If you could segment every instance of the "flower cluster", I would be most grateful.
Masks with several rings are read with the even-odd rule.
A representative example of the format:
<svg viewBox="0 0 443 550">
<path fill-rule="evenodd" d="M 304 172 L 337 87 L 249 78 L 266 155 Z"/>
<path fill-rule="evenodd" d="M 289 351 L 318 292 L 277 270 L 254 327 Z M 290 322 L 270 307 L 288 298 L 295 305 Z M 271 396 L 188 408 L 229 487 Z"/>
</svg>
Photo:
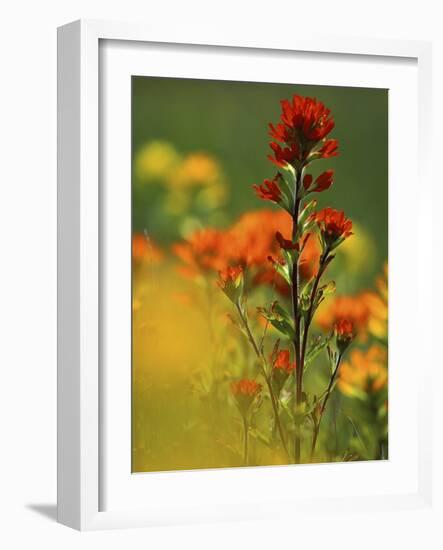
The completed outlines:
<svg viewBox="0 0 443 550">
<path fill-rule="evenodd" d="M 305 161 L 321 158 L 329 158 L 337 155 L 338 142 L 334 139 L 325 139 L 334 127 L 334 121 L 328 108 L 321 102 L 314 98 L 294 95 L 292 101 L 285 100 L 281 101 L 281 114 L 280 121 L 277 125 L 269 124 L 270 136 L 275 140 L 270 143 L 273 154 L 268 157 L 277 167 L 282 168 L 287 164 L 298 166 Z"/>
<path fill-rule="evenodd" d="M 237 222 L 225 230 L 211 229 L 200 230 L 190 235 L 186 241 L 174 245 L 172 250 L 182 263 L 180 270 L 183 274 L 189 277 L 195 277 L 199 275 L 215 273 L 225 270 L 230 266 L 241 266 L 250 273 L 253 286 L 268 285 L 274 287 L 281 295 L 288 295 L 289 287 L 272 266 L 275 261 L 284 262 L 281 252 L 281 241 L 276 238 L 276 234 L 289 242 L 291 231 L 291 219 L 287 213 L 282 211 L 261 210 L 248 212 L 242 215 Z M 304 245 L 301 253 L 300 268 L 302 278 L 308 280 L 313 276 L 318 268 L 320 249 L 315 239 L 309 239 Z"/>
<path fill-rule="evenodd" d="M 335 325 L 335 331 L 336 337 L 337 347 L 342 354 L 353 340 L 354 336 L 354 329 L 353 325 L 351 321 L 347 319 L 340 319 Z"/>
<path fill-rule="evenodd" d="M 323 250 L 332 250 L 335 248 L 348 237 L 352 235 L 352 221 L 346 218 L 344 212 L 333 209 L 329 207 L 311 215 L 311 219 L 315 221 L 320 231 L 320 239 L 322 244 Z"/>
<path fill-rule="evenodd" d="M 356 349 L 350 352 L 349 359 L 342 364 L 339 377 L 338 386 L 341 392 L 352 397 L 354 396 L 364 398 L 369 394 L 377 392 L 386 387 L 388 378 L 387 367 L 386 369 L 387 354 L 385 349 L 378 345 L 373 345 L 366 351 Z"/>
<path fill-rule="evenodd" d="M 243 379 L 231 383 L 231 392 L 243 417 L 246 417 L 254 401 L 260 394 L 262 389 L 262 385 L 251 379 Z"/>
</svg>

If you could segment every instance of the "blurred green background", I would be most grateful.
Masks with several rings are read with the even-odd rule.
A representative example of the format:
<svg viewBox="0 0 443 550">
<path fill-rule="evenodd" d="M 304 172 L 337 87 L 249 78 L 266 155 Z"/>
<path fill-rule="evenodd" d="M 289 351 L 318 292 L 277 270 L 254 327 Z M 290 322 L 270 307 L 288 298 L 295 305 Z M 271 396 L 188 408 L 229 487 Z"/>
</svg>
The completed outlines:
<svg viewBox="0 0 443 550">
<path fill-rule="evenodd" d="M 145 144 L 153 140 L 163 140 L 170 143 L 182 154 L 203 150 L 217 158 L 223 169 L 229 188 L 229 200 L 224 207 L 227 221 L 231 221 L 246 210 L 270 207 L 256 197 L 250 186 L 272 176 L 276 171 L 268 159 L 269 149 L 268 123 L 279 121 L 281 99 L 292 97 L 294 93 L 316 97 L 332 110 L 336 125 L 330 136 L 339 139 L 339 156 L 314 163 L 317 172 L 330 168 L 335 170 L 335 184 L 329 192 L 316 195 L 320 206 L 330 206 L 343 209 L 347 215 L 370 233 L 376 244 L 374 261 L 366 274 L 362 274 L 361 284 L 369 284 L 388 255 L 388 90 L 380 89 L 216 81 L 142 77 L 132 77 L 133 155 Z M 133 214 L 134 231 L 147 230 L 157 242 L 166 246 L 175 238 L 168 233 L 167 221 L 152 208 L 156 193 L 137 193 L 137 185 L 134 181 Z"/>
</svg>

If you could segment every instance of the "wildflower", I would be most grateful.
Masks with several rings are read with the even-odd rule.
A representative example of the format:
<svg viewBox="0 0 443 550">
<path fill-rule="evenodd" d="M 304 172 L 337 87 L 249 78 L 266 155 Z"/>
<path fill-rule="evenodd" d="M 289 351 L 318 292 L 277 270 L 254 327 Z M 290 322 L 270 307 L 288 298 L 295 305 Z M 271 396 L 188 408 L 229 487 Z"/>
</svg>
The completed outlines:
<svg viewBox="0 0 443 550">
<path fill-rule="evenodd" d="M 333 182 L 333 178 L 334 172 L 333 170 L 327 170 L 327 171 L 323 173 L 319 176 L 316 178 L 314 187 L 311 190 L 311 192 L 321 192 L 326 190 L 330 188 Z"/>
<path fill-rule="evenodd" d="M 202 230 L 198 230 L 189 237 L 187 241 L 173 245 L 172 249 L 175 255 L 180 258 L 185 265 L 181 268 L 181 272 L 187 276 L 194 277 L 209 271 L 218 271 L 226 267 L 227 262 L 224 251 L 225 234 L 221 231 L 211 228 L 207 228 Z"/>
<path fill-rule="evenodd" d="M 386 388 L 388 379 L 387 360 L 387 353 L 385 348 L 377 345 L 372 345 L 366 352 L 356 348 L 350 352 L 348 360 L 342 363 L 338 382 L 338 386 L 341 392 L 349 396 L 364 398 L 367 394 L 376 393 Z"/>
<path fill-rule="evenodd" d="M 320 230 L 322 243 L 324 248 L 331 250 L 337 246 L 347 238 L 352 235 L 352 221 L 346 218 L 343 211 L 339 211 L 328 207 L 319 212 L 312 214 L 312 218 L 317 224 Z"/>
<path fill-rule="evenodd" d="M 370 315 L 369 313 L 368 331 L 379 339 L 386 339 L 388 332 L 388 267 L 386 263 L 384 266 L 384 273 L 377 278 L 376 283 L 377 290 L 368 292 L 366 295 L 366 299 Z"/>
<path fill-rule="evenodd" d="M 317 158 L 328 158 L 337 155 L 338 142 L 334 139 L 325 139 L 334 127 L 334 121 L 330 113 L 323 103 L 314 98 L 293 95 L 292 101 L 285 100 L 281 101 L 281 122 L 276 125 L 269 124 L 270 135 L 276 142 L 271 142 L 270 146 L 274 152 L 274 157 L 269 157 L 271 161 L 281 167 L 285 167 L 287 163 L 294 166 L 301 161 Z M 282 148 L 277 142 L 282 143 L 286 146 Z"/>
<path fill-rule="evenodd" d="M 240 266 L 228 266 L 227 268 L 219 272 L 219 276 L 218 285 L 222 291 L 226 294 L 229 299 L 235 302 L 240 298 L 243 288 L 243 268 Z"/>
<path fill-rule="evenodd" d="M 186 157 L 182 161 L 168 183 L 173 187 L 194 187 L 199 186 L 204 187 L 219 184 L 223 181 L 222 171 L 220 166 L 216 159 L 203 152 L 196 152 L 190 154 Z"/>
<path fill-rule="evenodd" d="M 249 411 L 251 406 L 256 398 L 261 394 L 262 386 L 254 380 L 246 379 L 242 379 L 231 383 L 231 392 L 235 399 L 241 414 L 245 418 Z"/>
<path fill-rule="evenodd" d="M 145 235 L 141 233 L 134 233 L 132 239 L 132 258 L 135 263 L 140 263 L 145 261 L 152 263 L 158 263 L 163 258 L 163 254 L 159 248 Z"/>
<path fill-rule="evenodd" d="M 278 231 L 277 231 L 275 236 L 278 243 L 282 249 L 287 250 L 295 250 L 299 251 L 300 249 L 299 243 L 295 243 L 291 240 L 285 239 L 282 234 Z"/>
<path fill-rule="evenodd" d="M 281 190 L 278 184 L 278 176 L 272 180 L 265 179 L 263 183 L 259 186 L 255 184 L 253 187 L 258 197 L 264 200 L 268 200 L 272 202 L 279 203 L 282 197 Z"/>
<path fill-rule="evenodd" d="M 316 318 L 318 324 L 324 331 L 329 331 L 338 324 L 345 320 L 349 321 L 352 325 L 354 331 L 354 335 L 357 335 L 364 340 L 367 334 L 368 325 L 370 317 L 370 311 L 365 291 L 361 293 L 353 296 L 337 296 L 327 302 L 319 308 Z"/>
<path fill-rule="evenodd" d="M 166 182 L 174 172 L 180 162 L 180 156 L 174 147 L 167 142 L 161 141 L 153 141 L 143 146 L 137 153 L 135 158 L 134 165 L 135 173 L 137 180 L 143 183 L 158 182 Z"/>
<path fill-rule="evenodd" d="M 354 329 L 353 325 L 351 321 L 347 319 L 340 319 L 335 325 L 335 329 L 336 341 L 337 347 L 340 353 L 343 353 L 351 343 L 354 337 Z"/>
<path fill-rule="evenodd" d="M 324 141 L 322 146 L 318 152 L 321 158 L 330 158 L 338 155 L 338 141 L 335 139 L 329 139 Z"/>
<path fill-rule="evenodd" d="M 293 143 L 288 147 L 283 148 L 275 142 L 271 142 L 270 146 L 274 153 L 274 156 L 268 154 L 268 159 L 280 168 L 284 168 L 288 164 L 292 165 L 295 161 L 300 160 L 300 149 L 297 143 Z"/>
<path fill-rule="evenodd" d="M 271 355 L 272 371 L 272 379 L 275 386 L 278 392 L 280 392 L 289 376 L 294 373 L 296 367 L 295 362 L 291 362 L 290 353 L 286 348 L 282 350 L 277 350 Z"/>
<path fill-rule="evenodd" d="M 319 141 L 326 137 L 334 127 L 334 121 L 330 114 L 330 110 L 326 108 L 323 103 L 314 98 L 304 97 L 298 95 L 294 95 L 291 103 L 286 100 L 281 101 L 282 112 L 281 119 L 288 129 L 298 130 L 307 141 Z"/>
</svg>

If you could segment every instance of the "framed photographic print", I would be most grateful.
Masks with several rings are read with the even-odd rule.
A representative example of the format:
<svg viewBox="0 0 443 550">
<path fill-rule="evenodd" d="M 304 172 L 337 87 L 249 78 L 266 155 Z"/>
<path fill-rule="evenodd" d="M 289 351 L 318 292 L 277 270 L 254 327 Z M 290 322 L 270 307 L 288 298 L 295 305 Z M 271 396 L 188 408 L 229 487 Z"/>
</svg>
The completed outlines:
<svg viewBox="0 0 443 550">
<path fill-rule="evenodd" d="M 430 49 L 428 43 L 306 37 L 284 40 L 214 40 L 208 45 L 184 36 L 163 36 L 137 25 L 83 21 L 59 28 L 59 263 L 58 452 L 59 522 L 82 529 L 280 516 L 290 509 L 303 513 L 324 508 L 373 510 L 430 506 L 430 404 L 421 389 L 431 373 L 431 351 L 419 345 L 426 328 L 419 322 L 432 302 L 418 292 L 432 252 L 422 239 L 425 197 L 413 191 L 427 179 Z"/>
</svg>

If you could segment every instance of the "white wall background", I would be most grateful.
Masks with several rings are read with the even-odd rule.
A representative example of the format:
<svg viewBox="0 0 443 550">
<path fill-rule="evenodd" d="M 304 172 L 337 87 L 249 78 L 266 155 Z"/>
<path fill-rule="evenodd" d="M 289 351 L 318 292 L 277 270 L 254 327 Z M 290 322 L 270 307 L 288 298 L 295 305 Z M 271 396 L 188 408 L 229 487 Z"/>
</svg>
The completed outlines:
<svg viewBox="0 0 443 550">
<path fill-rule="evenodd" d="M 0 546 L 5 549 L 26 548 L 121 548 L 230 548 L 328 548 L 328 538 L 342 537 L 342 548 L 375 549 L 402 548 L 441 548 L 442 541 L 427 516 L 405 512 L 386 517 L 332 517 L 317 526 L 315 519 L 290 525 L 273 522 L 93 533 L 80 534 L 54 523 L 56 488 L 56 80 L 56 27 L 79 17 L 151 22 L 155 20 L 160 27 L 187 26 L 190 32 L 199 25 L 238 30 L 253 27 L 265 33 L 294 32 L 300 24 L 327 34 L 340 34 L 434 40 L 434 132 L 436 157 L 440 156 L 442 112 L 438 99 L 443 97 L 443 46 L 442 23 L 438 0 L 404 1 L 371 0 L 363 3 L 352 0 L 280 0 L 269 2 L 254 0 L 213 2 L 206 0 L 151 1 L 147 0 L 71 0 L 49 1 L 16 0 L 3 5 L 1 26 L 0 145 L 0 282 Z M 439 224 L 438 204 L 434 202 L 435 235 L 439 244 L 442 232 Z M 430 339 L 437 334 L 437 325 L 428 320 Z M 434 279 L 442 281 L 441 260 Z M 443 180 L 436 170 L 434 178 Z M 442 407 L 437 404 L 436 412 L 441 413 Z"/>
</svg>

